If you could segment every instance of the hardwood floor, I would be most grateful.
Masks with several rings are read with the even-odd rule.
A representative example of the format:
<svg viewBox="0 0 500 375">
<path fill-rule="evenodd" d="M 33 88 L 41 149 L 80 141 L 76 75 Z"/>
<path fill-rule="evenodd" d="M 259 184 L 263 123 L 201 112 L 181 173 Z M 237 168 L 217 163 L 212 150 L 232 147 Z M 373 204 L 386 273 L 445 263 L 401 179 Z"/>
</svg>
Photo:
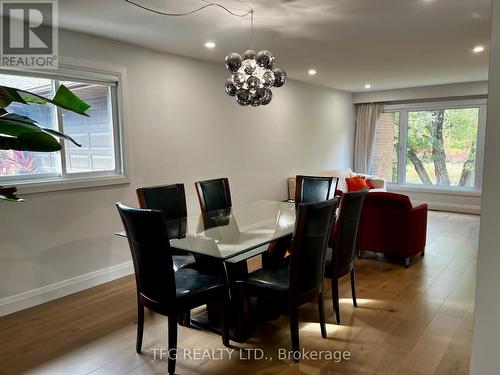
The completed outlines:
<svg viewBox="0 0 500 375">
<path fill-rule="evenodd" d="M 350 351 L 350 360 L 304 359 L 298 363 L 288 360 L 279 360 L 277 348 L 291 349 L 287 316 L 263 325 L 247 345 L 236 345 L 230 360 L 227 352 L 223 360 L 198 359 L 177 359 L 177 373 L 182 374 L 393 374 L 468 374 L 471 344 L 479 221 L 479 216 L 434 212 L 430 212 L 428 226 L 428 243 L 425 257 L 415 256 L 409 269 L 372 255 L 357 261 L 358 309 L 352 306 L 348 277 L 340 285 L 342 326 L 335 325 L 328 281 L 325 303 L 328 339 L 321 339 L 315 302 L 300 309 L 300 333 L 301 347 L 310 351 Z M 153 348 L 166 348 L 166 318 L 146 313 L 145 329 L 142 355 L 135 354 L 136 317 L 135 286 L 133 277 L 127 277 L 42 305 L 0 318 L 0 374 L 166 374 L 166 360 L 154 359 Z M 179 348 L 195 348 L 215 350 L 224 348 L 219 336 L 205 331 L 179 327 Z M 245 360 L 240 357 L 238 348 L 260 348 L 270 360 Z"/>
</svg>

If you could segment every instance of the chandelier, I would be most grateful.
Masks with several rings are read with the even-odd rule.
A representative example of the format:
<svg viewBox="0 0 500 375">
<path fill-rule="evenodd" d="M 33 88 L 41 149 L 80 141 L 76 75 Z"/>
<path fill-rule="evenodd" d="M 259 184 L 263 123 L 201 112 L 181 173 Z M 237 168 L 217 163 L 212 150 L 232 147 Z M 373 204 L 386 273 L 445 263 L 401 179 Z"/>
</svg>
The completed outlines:
<svg viewBox="0 0 500 375">
<path fill-rule="evenodd" d="M 255 107 L 262 105 L 266 105 L 271 102 L 273 95 L 270 87 L 279 87 L 283 86 L 287 78 L 285 71 L 283 69 L 274 66 L 274 57 L 268 50 L 262 50 L 256 54 L 253 50 L 248 50 L 241 55 L 237 53 L 232 53 L 225 57 L 226 68 L 233 74 L 225 83 L 225 89 L 227 94 L 235 97 L 236 102 L 243 106 L 251 105 Z"/>
<path fill-rule="evenodd" d="M 255 107 L 262 105 L 266 105 L 271 102 L 273 95 L 270 87 L 282 87 L 288 78 L 284 70 L 274 65 L 275 58 L 271 52 L 264 50 L 256 53 L 251 49 L 240 55 L 239 53 L 232 53 L 226 56 L 225 61 L 226 67 L 233 75 L 225 82 L 225 89 L 227 94 L 234 97 L 237 103 L 243 106 L 251 105 Z M 128 3 L 144 10 L 157 14 L 168 16 L 187 16 L 209 7 L 217 7 L 222 9 L 233 16 L 243 18 L 250 15 L 251 25 L 251 44 L 253 47 L 254 23 L 254 9 L 248 5 L 249 10 L 243 13 L 237 13 L 220 4 L 206 0 L 201 0 L 206 3 L 202 6 L 188 12 L 180 13 L 173 13 L 161 11 L 138 3 L 137 0 L 124 0 Z"/>
</svg>

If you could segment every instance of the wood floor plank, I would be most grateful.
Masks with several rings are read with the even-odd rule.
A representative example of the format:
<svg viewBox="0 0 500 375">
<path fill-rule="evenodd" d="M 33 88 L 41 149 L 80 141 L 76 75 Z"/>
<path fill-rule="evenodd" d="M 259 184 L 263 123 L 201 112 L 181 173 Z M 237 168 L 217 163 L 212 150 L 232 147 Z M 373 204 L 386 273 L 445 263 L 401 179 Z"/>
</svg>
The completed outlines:
<svg viewBox="0 0 500 375">
<path fill-rule="evenodd" d="M 300 347 L 310 351 L 337 352 L 346 351 L 350 353 L 350 360 L 304 359 L 298 363 L 288 359 L 279 359 L 278 348 L 291 349 L 287 316 L 263 324 L 246 344 L 234 344 L 231 357 L 227 354 L 220 359 L 178 359 L 177 374 L 389 374 L 422 375 L 467 374 L 470 360 L 479 224 L 479 216 L 438 212 L 429 212 L 426 257 L 415 256 L 408 270 L 396 261 L 369 253 L 356 263 L 358 308 L 353 308 L 348 276 L 340 280 L 341 325 L 335 325 L 329 282 L 325 281 L 326 295 L 325 305 L 328 339 L 321 339 L 316 304 L 307 304 L 300 309 Z M 167 318 L 146 312 L 143 350 L 140 355 L 135 352 L 136 319 L 135 284 L 133 277 L 129 276 L 73 295 L 0 318 L 0 374 L 91 374 L 95 375 L 120 374 L 165 374 L 167 361 L 154 358 L 154 350 L 166 347 Z M 224 350 L 220 336 L 201 330 L 179 327 L 179 349 L 195 349 Z M 259 349 L 272 360 L 250 360 L 240 354 L 249 349 Z M 261 266 L 257 258 L 248 263 L 253 270 Z"/>
</svg>

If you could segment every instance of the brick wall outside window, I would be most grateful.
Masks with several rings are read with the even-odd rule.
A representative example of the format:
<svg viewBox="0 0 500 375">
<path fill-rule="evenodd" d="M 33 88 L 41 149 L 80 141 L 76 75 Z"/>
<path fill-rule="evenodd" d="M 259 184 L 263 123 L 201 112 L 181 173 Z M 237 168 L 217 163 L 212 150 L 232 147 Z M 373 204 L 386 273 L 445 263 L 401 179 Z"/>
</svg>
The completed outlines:
<svg viewBox="0 0 500 375">
<path fill-rule="evenodd" d="M 394 172 L 394 181 L 393 180 L 393 162 L 397 164 L 397 151 L 395 151 L 394 145 L 397 140 L 399 124 L 399 113 L 386 112 L 381 114 L 377 127 L 376 133 L 374 158 L 371 173 L 375 175 L 386 179 L 388 182 L 397 182 L 396 174 Z"/>
</svg>

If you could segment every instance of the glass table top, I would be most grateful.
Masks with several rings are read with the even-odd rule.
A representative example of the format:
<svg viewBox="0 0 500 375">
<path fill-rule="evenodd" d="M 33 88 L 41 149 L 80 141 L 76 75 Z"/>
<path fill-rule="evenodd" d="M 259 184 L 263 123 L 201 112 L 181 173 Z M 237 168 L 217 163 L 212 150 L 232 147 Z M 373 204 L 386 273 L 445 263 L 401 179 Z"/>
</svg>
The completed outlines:
<svg viewBox="0 0 500 375">
<path fill-rule="evenodd" d="M 171 246 L 180 249 L 229 261 L 240 261 L 263 252 L 266 248 L 258 250 L 259 248 L 277 239 L 293 234 L 295 222 L 295 203 L 262 200 L 235 206 L 230 209 L 211 211 L 204 214 L 195 215 L 180 219 L 172 220 L 166 222 L 170 239 Z M 121 231 L 118 235 L 125 235 Z"/>
</svg>

